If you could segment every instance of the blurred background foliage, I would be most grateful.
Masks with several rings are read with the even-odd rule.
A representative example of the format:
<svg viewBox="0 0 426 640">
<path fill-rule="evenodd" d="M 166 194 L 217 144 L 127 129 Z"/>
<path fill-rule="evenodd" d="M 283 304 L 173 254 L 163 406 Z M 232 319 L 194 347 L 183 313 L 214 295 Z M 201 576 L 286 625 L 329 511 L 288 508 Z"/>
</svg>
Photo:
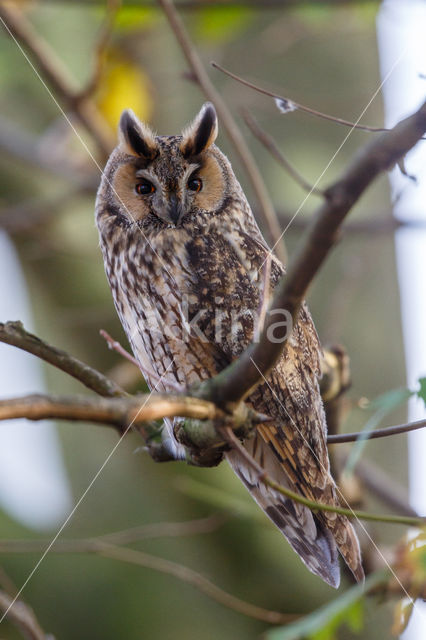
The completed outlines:
<svg viewBox="0 0 426 640">
<path fill-rule="evenodd" d="M 241 75 L 311 107 L 350 120 L 356 119 L 380 83 L 375 32 L 376 3 L 346 3 L 340 7 L 319 2 L 286 8 L 262 3 L 227 7 L 210 3 L 181 13 L 212 80 L 243 129 L 282 220 L 287 221 L 305 200 L 305 194 L 250 135 L 239 114 L 240 107 L 249 109 L 289 159 L 313 184 L 346 135 L 347 129 L 298 112 L 281 116 L 272 100 L 239 85 L 209 66 L 211 59 Z M 73 173 L 84 174 L 93 186 L 100 179 L 96 166 L 13 41 L 3 31 L 0 37 L 1 129 L 28 136 L 38 157 L 19 158 L 4 150 L 0 155 L 0 222 L 12 235 L 28 281 L 38 334 L 126 384 L 133 390 L 144 390 L 143 383 L 117 354 L 109 351 L 98 333 L 101 327 L 126 344 L 106 281 L 93 218 L 94 188 L 83 188 Z M 196 569 L 233 594 L 264 607 L 286 612 L 308 612 L 335 596 L 334 591 L 310 574 L 271 524 L 252 508 L 248 494 L 224 464 L 215 469 L 198 469 L 179 464 L 157 465 L 139 449 L 143 442 L 132 433 L 121 444 L 65 529 L 65 538 L 99 535 L 145 523 L 193 519 L 215 513 L 219 508 L 200 496 L 194 481 L 215 487 L 247 504 L 247 514 L 231 513 L 218 530 L 202 535 L 144 540 L 137 547 Z M 61 639 L 164 638 L 208 640 L 215 638 L 256 638 L 267 626 L 228 610 L 175 578 L 98 557 L 48 554 L 24 592 L 45 628 Z M 392 233 L 347 232 L 328 260 L 309 293 L 309 302 L 323 344 L 342 343 L 350 354 L 353 380 L 343 430 L 354 431 L 361 429 L 370 415 L 359 401 L 405 384 Z M 188 77 L 187 66 L 160 10 L 136 4 L 119 9 L 103 62 L 103 69 L 95 100 L 106 121 L 115 129 L 122 108 L 130 107 L 162 134 L 178 133 L 205 101 L 197 85 Z M 27 17 L 83 87 L 94 68 L 94 52 L 107 7 L 101 2 L 58 2 L 21 2 Z M 104 428 L 71 423 L 58 425 L 74 496 L 77 501 L 117 441 L 116 433 Z M 364 454 L 405 484 L 404 437 L 369 442 Z M 351 214 L 350 221 L 376 221 L 391 217 L 387 179 L 380 179 Z M 389 637 L 389 606 L 369 602 L 363 638 Z M 353 132 L 319 184 L 328 185 L 371 134 Z M 24 581 L 40 554 L 2 556 L 5 569 L 18 586 Z M 284 237 L 290 254 L 302 235 L 301 227 L 315 209 L 316 197 L 310 195 Z M 56 393 L 83 392 L 81 385 L 49 367 L 44 368 L 49 390 Z M 397 541 L 403 528 L 369 523 L 368 530 L 379 546 Z M 31 537 L 35 534 L 0 513 L 1 537 Z M 223 132 L 217 143 L 228 154 L 249 197 L 252 190 Z M 60 177 L 40 168 L 39 156 L 60 165 L 65 157 L 70 171 Z M 383 119 L 381 99 L 374 99 L 363 120 L 379 127 Z M 71 116 L 72 122 L 96 156 L 91 138 Z M 403 407 L 389 415 L 387 424 L 405 420 Z M 5 622 L 1 637 L 19 637 L 13 627 Z M 378 509 L 376 501 L 367 499 L 365 507 Z M 352 632 L 341 630 L 339 638 L 352 638 Z"/>
</svg>

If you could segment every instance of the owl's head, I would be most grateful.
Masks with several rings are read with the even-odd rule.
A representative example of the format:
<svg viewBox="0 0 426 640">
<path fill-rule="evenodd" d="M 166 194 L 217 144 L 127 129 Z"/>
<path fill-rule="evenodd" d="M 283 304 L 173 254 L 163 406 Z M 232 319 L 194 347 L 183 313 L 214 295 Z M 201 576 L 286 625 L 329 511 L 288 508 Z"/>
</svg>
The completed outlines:
<svg viewBox="0 0 426 640">
<path fill-rule="evenodd" d="M 123 111 L 119 126 L 119 144 L 112 154 L 105 170 L 98 198 L 123 220 L 130 223 L 135 222 L 140 226 L 157 229 L 179 227 L 203 214 L 218 214 L 229 200 L 229 194 L 235 191 L 235 178 L 228 160 L 214 144 L 218 130 L 216 111 L 211 103 L 205 103 L 191 124 L 178 136 L 156 136 L 147 125 L 139 121 L 131 110 Z"/>
</svg>

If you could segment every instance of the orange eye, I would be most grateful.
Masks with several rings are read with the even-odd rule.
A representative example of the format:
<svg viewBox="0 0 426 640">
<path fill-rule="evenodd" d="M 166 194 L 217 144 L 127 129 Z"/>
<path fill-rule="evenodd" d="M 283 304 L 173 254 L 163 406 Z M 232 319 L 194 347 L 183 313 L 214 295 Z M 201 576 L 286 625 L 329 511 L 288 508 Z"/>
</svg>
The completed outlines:
<svg viewBox="0 0 426 640">
<path fill-rule="evenodd" d="M 136 193 L 139 195 L 147 195 L 151 194 L 155 192 L 155 188 L 153 184 L 149 181 L 147 180 L 143 180 L 143 181 L 137 184 L 135 188 Z"/>
<path fill-rule="evenodd" d="M 201 190 L 202 186 L 202 180 L 199 178 L 192 178 L 188 181 L 187 185 L 189 189 L 195 192 L 199 192 Z"/>
</svg>

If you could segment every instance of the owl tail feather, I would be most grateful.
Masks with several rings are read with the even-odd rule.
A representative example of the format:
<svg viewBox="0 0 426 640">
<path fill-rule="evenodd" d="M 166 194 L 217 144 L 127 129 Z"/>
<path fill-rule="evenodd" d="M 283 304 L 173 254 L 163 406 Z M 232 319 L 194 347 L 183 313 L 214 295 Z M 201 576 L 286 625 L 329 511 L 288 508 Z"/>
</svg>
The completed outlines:
<svg viewBox="0 0 426 640">
<path fill-rule="evenodd" d="M 319 514 L 313 514 L 310 509 L 289 499 L 262 483 L 253 469 L 248 466 L 246 461 L 237 450 L 227 452 L 226 457 L 231 467 L 244 484 L 258 504 L 284 535 L 291 546 L 312 573 L 316 574 L 332 587 L 338 588 L 340 581 L 340 572 L 338 556 L 339 550 L 357 581 L 362 581 L 364 577 L 358 540 L 354 530 L 348 519 L 343 516 L 330 512 L 323 512 Z M 266 473 L 282 485 L 287 487 L 287 482 L 280 464 L 264 443 L 258 443 L 257 454 L 261 445 L 260 454 Z M 333 503 L 336 503 L 332 484 Z"/>
<path fill-rule="evenodd" d="M 321 519 L 327 528 L 331 533 L 337 545 L 339 551 L 358 582 L 364 582 L 365 576 L 361 561 L 361 553 L 358 538 L 352 525 L 348 519 L 344 516 L 330 512 L 322 512 Z M 336 498 L 335 505 L 339 504 Z"/>
<path fill-rule="evenodd" d="M 300 557 L 310 571 L 317 575 L 334 588 L 338 588 L 340 581 L 340 573 L 336 543 L 329 529 L 316 519 L 310 510 L 302 505 L 297 504 L 261 483 L 255 474 L 238 452 L 232 451 L 226 454 L 226 458 L 234 471 L 244 484 L 258 504 L 284 535 L 293 549 Z"/>
</svg>

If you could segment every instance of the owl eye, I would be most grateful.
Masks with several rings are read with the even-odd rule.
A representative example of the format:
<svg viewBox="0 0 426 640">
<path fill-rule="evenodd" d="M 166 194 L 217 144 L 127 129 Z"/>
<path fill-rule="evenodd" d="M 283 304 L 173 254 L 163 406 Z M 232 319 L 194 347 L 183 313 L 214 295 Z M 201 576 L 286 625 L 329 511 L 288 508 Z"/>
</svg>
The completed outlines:
<svg viewBox="0 0 426 640">
<path fill-rule="evenodd" d="M 144 180 L 135 185 L 135 190 L 138 195 L 147 195 L 151 194 L 155 192 L 155 188 L 153 184 L 149 181 L 148 180 Z"/>
<path fill-rule="evenodd" d="M 192 178 L 188 181 L 187 185 L 189 189 L 195 192 L 199 192 L 201 190 L 202 186 L 202 180 L 199 178 Z"/>
</svg>

